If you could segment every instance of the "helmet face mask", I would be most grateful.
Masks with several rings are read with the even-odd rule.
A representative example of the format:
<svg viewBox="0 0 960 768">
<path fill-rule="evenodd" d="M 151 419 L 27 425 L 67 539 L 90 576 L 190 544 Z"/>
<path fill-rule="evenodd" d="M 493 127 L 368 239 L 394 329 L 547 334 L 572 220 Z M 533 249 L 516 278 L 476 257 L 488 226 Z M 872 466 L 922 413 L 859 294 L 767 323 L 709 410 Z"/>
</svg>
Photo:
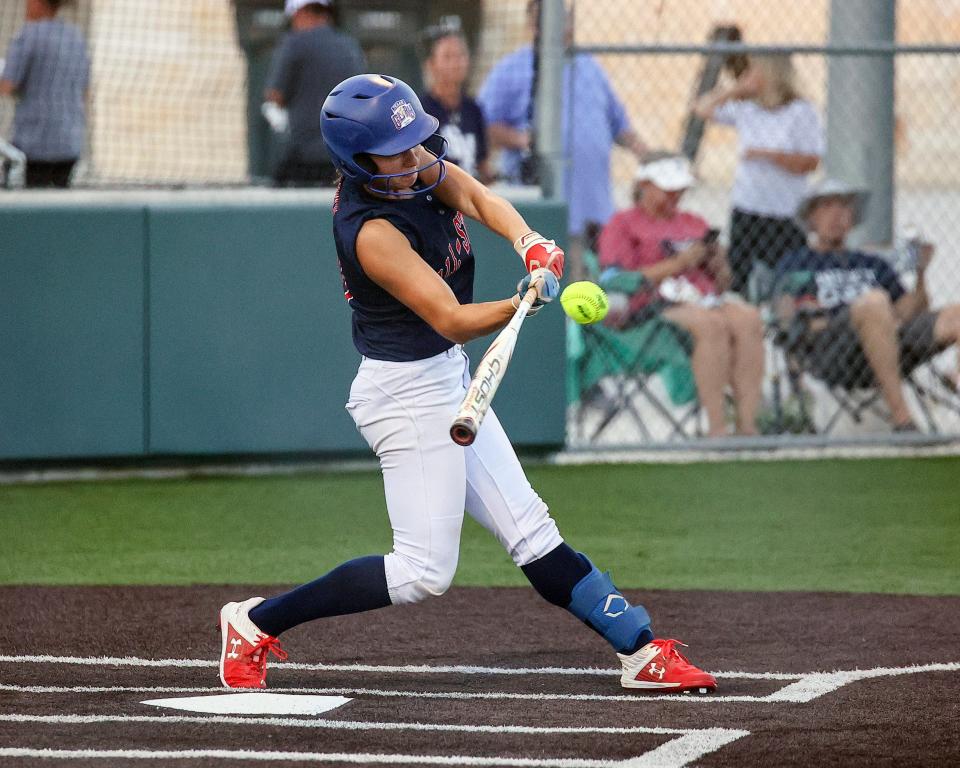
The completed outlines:
<svg viewBox="0 0 960 768">
<path fill-rule="evenodd" d="M 390 179 L 412 175 L 412 170 L 396 173 L 378 173 L 369 169 L 363 155 L 396 156 L 420 145 L 437 132 L 438 120 L 424 111 L 418 97 L 408 85 L 397 78 L 367 74 L 348 78 L 333 89 L 324 102 L 321 114 L 321 130 L 334 164 L 345 177 L 358 181 L 380 194 L 403 197 L 424 193 L 437 186 L 445 177 L 446 141 L 442 142 L 441 150 L 434 160 L 416 169 L 417 175 L 439 163 L 438 179 L 435 183 L 415 189 L 390 191 Z M 383 180 L 383 188 L 376 184 Z"/>
<path fill-rule="evenodd" d="M 355 162 L 363 169 L 368 163 L 374 168 L 368 171 L 369 176 L 363 183 L 373 191 L 379 194 L 400 197 L 407 197 L 424 193 L 433 189 L 445 179 L 446 173 L 446 165 L 444 161 L 447 151 L 447 140 L 441 136 L 441 150 L 431 161 L 410 171 L 403 171 L 395 173 L 379 173 L 375 163 L 368 153 L 355 158 Z M 399 190 L 390 189 L 390 179 L 401 178 L 412 175 L 419 176 L 419 174 L 439 164 L 439 177 L 434 183 L 413 189 L 407 188 Z"/>
</svg>

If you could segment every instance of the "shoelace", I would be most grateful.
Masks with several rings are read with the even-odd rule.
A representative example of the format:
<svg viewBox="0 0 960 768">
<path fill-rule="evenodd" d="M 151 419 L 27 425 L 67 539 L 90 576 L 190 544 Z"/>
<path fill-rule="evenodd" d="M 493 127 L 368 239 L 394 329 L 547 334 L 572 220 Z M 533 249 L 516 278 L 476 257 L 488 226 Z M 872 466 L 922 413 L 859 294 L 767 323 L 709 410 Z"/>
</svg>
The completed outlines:
<svg viewBox="0 0 960 768">
<path fill-rule="evenodd" d="M 676 639 L 656 639 L 650 642 L 660 648 L 662 655 L 666 658 L 675 659 L 689 666 L 689 660 L 675 647 L 678 645 L 688 647 L 686 644 Z"/>
<path fill-rule="evenodd" d="M 278 639 L 272 636 L 263 635 L 253 647 L 251 654 L 251 662 L 256 665 L 258 672 L 262 675 L 265 669 L 268 655 L 270 652 L 280 660 L 285 660 L 289 657 L 287 653 L 282 647 Z"/>
</svg>

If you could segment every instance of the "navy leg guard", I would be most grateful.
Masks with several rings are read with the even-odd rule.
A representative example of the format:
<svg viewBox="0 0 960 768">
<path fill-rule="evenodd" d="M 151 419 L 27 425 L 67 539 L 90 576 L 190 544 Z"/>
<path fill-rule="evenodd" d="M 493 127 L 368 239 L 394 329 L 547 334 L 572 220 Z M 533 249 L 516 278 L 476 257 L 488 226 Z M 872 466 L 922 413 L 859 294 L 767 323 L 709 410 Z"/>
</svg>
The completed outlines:
<svg viewBox="0 0 960 768">
<path fill-rule="evenodd" d="M 632 653 L 653 639 L 649 615 L 643 606 L 632 606 L 614 585 L 609 573 L 602 573 L 590 562 L 591 572 L 578 582 L 573 590 L 568 610 L 600 634 L 620 653 Z"/>
</svg>

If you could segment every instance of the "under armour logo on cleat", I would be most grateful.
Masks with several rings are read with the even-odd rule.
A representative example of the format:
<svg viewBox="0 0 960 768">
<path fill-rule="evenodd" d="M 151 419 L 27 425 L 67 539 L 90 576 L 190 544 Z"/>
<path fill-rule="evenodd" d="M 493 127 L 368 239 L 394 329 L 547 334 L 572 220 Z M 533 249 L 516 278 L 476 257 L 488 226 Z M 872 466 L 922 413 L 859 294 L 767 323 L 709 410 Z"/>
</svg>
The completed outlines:
<svg viewBox="0 0 960 768">
<path fill-rule="evenodd" d="M 240 654 L 236 651 L 242 644 L 242 640 L 238 638 L 234 638 L 229 641 L 232 647 L 230 651 L 227 655 L 228 658 L 239 658 Z"/>
<path fill-rule="evenodd" d="M 649 674 L 652 676 L 656 675 L 658 679 L 662 680 L 665 674 L 666 668 L 663 666 L 658 667 L 654 662 L 649 665 Z"/>
</svg>

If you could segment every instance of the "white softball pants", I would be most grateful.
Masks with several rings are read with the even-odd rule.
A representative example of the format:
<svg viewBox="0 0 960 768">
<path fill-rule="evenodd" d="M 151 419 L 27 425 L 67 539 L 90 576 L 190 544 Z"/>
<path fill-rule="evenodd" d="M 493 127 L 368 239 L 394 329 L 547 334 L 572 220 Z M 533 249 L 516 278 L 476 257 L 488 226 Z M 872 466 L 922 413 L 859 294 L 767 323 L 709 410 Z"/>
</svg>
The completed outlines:
<svg viewBox="0 0 960 768">
<path fill-rule="evenodd" d="M 393 531 L 393 551 L 385 557 L 386 580 L 393 604 L 411 603 L 445 592 L 452 581 L 458 561 L 460 534 L 464 510 L 495 536 L 519 567 L 539 559 L 563 542 L 548 509 L 528 481 L 504 431 L 492 410 L 487 414 L 473 445 L 465 448 L 453 443 L 448 430 L 470 380 L 468 359 L 459 344 L 446 352 L 418 362 L 391 362 L 364 358 L 352 385 L 347 408 L 368 444 L 378 456 L 383 474 L 387 508 Z"/>
</svg>

